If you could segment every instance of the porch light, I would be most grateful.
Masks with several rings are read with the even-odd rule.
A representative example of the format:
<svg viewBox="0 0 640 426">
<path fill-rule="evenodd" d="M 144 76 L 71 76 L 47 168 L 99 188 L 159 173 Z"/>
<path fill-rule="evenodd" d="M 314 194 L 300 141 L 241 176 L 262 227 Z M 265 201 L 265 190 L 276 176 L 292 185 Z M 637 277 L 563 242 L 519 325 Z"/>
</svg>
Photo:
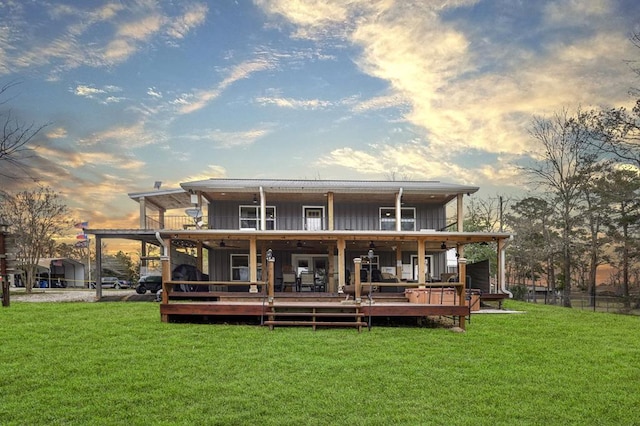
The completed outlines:
<svg viewBox="0 0 640 426">
<path fill-rule="evenodd" d="M 226 247 L 226 242 L 225 244 L 224 240 L 221 240 L 219 244 L 219 247 L 223 248 Z"/>
<path fill-rule="evenodd" d="M 273 258 L 273 254 L 272 249 L 269 248 L 266 253 L 266 258 L 267 260 L 271 260 Z"/>
<path fill-rule="evenodd" d="M 375 247 L 375 245 L 373 241 L 371 241 L 369 245 L 369 247 L 370 249 L 374 249 Z M 372 256 L 372 251 L 373 250 L 369 250 L 370 256 Z"/>
<path fill-rule="evenodd" d="M 256 194 L 254 194 L 253 199 L 253 204 L 257 204 L 258 201 L 257 198 Z"/>
<path fill-rule="evenodd" d="M 444 243 L 443 241 L 440 247 L 442 250 L 446 250 L 447 248 L 445 241 Z"/>
<path fill-rule="evenodd" d="M 301 248 L 302 246 L 302 244 L 299 240 L 296 245 L 297 248 Z"/>
</svg>

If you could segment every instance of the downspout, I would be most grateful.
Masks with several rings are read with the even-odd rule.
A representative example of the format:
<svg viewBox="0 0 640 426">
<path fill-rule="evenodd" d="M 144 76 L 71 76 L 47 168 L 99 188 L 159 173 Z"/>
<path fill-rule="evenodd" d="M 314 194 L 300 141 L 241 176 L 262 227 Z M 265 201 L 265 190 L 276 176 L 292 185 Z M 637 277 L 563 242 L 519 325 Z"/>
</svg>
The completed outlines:
<svg viewBox="0 0 640 426">
<path fill-rule="evenodd" d="M 162 256 L 168 256 L 168 248 L 166 243 L 161 237 L 159 231 L 155 231 L 155 236 L 158 242 L 160 243 L 163 248 L 163 252 Z"/>
<path fill-rule="evenodd" d="M 264 191 L 262 186 L 259 187 L 260 199 L 260 226 L 261 230 L 266 230 L 266 201 L 264 195 Z"/>
<path fill-rule="evenodd" d="M 401 225 L 401 201 L 403 193 L 403 189 L 401 186 L 398 193 L 396 197 L 396 231 L 398 232 L 402 230 Z"/>
<path fill-rule="evenodd" d="M 513 236 L 511 235 L 508 240 L 506 240 L 502 249 L 500 253 L 500 268 L 501 266 L 500 283 L 499 281 L 500 286 L 499 291 L 505 294 L 509 294 L 509 298 L 513 298 L 513 294 L 505 288 L 506 276 L 506 255 L 505 251 L 510 242 L 513 240 Z"/>
</svg>

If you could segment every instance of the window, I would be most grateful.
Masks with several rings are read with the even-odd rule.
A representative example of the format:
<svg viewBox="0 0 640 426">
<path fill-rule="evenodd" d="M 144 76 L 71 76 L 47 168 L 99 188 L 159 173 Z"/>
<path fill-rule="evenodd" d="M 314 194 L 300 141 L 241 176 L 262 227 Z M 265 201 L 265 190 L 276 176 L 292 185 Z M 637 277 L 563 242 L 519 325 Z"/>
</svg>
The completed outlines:
<svg viewBox="0 0 640 426">
<path fill-rule="evenodd" d="M 245 230 L 260 230 L 260 206 L 240 206 L 239 219 L 240 229 Z M 276 216 L 275 211 L 275 207 L 271 206 L 267 206 L 265 209 L 266 213 L 266 230 L 275 230 L 275 220 Z"/>
<path fill-rule="evenodd" d="M 231 254 L 231 281 L 249 281 L 250 277 L 249 272 L 249 255 L 245 254 Z M 258 255 L 257 264 L 257 276 L 260 281 L 262 268 L 261 261 L 261 255 Z"/>
<path fill-rule="evenodd" d="M 382 207 L 380 210 L 380 230 L 395 231 L 396 229 L 396 221 L 395 208 L 387 207 Z M 416 222 L 415 217 L 416 212 L 414 207 L 403 207 L 401 210 L 401 231 L 415 231 L 415 226 Z"/>
</svg>

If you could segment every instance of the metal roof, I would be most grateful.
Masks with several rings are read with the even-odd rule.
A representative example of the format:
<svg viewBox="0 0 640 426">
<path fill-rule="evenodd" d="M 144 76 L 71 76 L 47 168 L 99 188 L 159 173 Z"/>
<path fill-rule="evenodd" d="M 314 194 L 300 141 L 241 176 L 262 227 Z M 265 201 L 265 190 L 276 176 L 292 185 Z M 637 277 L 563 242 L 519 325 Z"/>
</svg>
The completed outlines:
<svg viewBox="0 0 640 426">
<path fill-rule="evenodd" d="M 129 193 L 128 196 L 132 199 L 138 202 L 144 199 L 148 208 L 155 210 L 168 210 L 187 207 L 190 206 L 190 197 L 188 192 L 182 188 L 175 188 L 173 189 L 157 190 L 145 192 Z"/>
<path fill-rule="evenodd" d="M 190 193 L 204 193 L 206 200 L 222 199 L 232 194 L 254 194 L 259 193 L 261 188 L 267 194 L 279 194 L 283 196 L 298 194 L 311 196 L 315 194 L 325 194 L 330 192 L 338 195 L 343 194 L 350 196 L 358 194 L 370 200 L 372 196 L 386 196 L 402 191 L 405 196 L 431 197 L 433 202 L 446 203 L 453 199 L 459 194 L 471 194 L 478 191 L 479 187 L 446 183 L 438 181 L 379 181 L 345 180 L 249 179 L 223 179 L 214 178 L 205 180 L 181 183 L 181 188 L 132 193 L 128 194 L 130 198 L 138 202 L 144 199 L 148 208 L 158 210 L 167 210 L 191 207 Z"/>
<path fill-rule="evenodd" d="M 209 179 L 198 181 L 182 183 L 181 187 L 186 190 L 203 191 L 211 190 L 213 191 L 224 190 L 236 192 L 256 192 L 262 187 L 265 192 L 309 192 L 320 193 L 324 192 L 345 193 L 363 193 L 398 192 L 402 187 L 403 191 L 441 194 L 446 193 L 474 193 L 478 191 L 479 187 L 452 184 L 435 181 L 374 181 L 352 180 L 296 180 L 274 179 Z"/>
</svg>

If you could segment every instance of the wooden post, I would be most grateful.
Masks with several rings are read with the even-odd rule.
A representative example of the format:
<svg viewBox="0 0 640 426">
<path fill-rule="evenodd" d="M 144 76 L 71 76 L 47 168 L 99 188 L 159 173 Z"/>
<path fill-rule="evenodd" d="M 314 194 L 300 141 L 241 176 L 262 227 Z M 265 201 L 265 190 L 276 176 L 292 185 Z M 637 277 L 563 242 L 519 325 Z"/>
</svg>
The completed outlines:
<svg viewBox="0 0 640 426">
<path fill-rule="evenodd" d="M 458 280 L 460 284 L 457 291 L 459 298 L 459 305 L 464 306 L 466 303 L 466 266 L 467 260 L 463 257 L 458 257 Z M 465 323 L 466 319 L 464 315 L 459 317 L 460 328 L 465 329 Z"/>
<path fill-rule="evenodd" d="M 145 197 L 140 197 L 139 202 L 139 225 L 140 229 L 148 229 L 148 226 L 146 220 L 146 201 Z M 142 254 L 145 255 L 145 253 Z"/>
<path fill-rule="evenodd" d="M 354 258 L 354 267 L 355 289 L 355 294 L 354 296 L 356 304 L 360 305 L 361 301 L 361 285 L 360 274 L 362 258 Z"/>
<path fill-rule="evenodd" d="M 268 261 L 268 301 L 271 306 L 273 303 L 275 292 L 275 283 L 274 270 L 275 258 L 272 257 L 267 259 Z"/>
<path fill-rule="evenodd" d="M 400 280 L 402 280 L 402 251 L 399 245 L 396 248 L 396 277 Z"/>
<path fill-rule="evenodd" d="M 96 300 L 99 301 L 102 297 L 102 288 L 101 284 L 102 270 L 102 243 L 101 245 L 102 238 L 97 235 L 95 239 L 96 245 L 95 255 L 96 259 L 95 279 L 96 285 Z M 90 264 L 90 254 L 87 267 L 88 269 L 88 275 L 90 276 L 91 265 Z M 89 280 L 88 285 L 89 289 L 91 284 Z M 90 247 L 87 249 L 90 250 Z"/>
<path fill-rule="evenodd" d="M 346 282 L 345 260 L 346 242 L 343 238 L 339 238 L 337 242 L 338 250 L 338 276 L 339 280 L 338 285 L 338 292 L 341 293 L 342 291 L 342 286 L 350 284 Z"/>
<path fill-rule="evenodd" d="M 170 267 L 170 260 L 169 256 L 165 255 L 161 256 L 162 278 L 162 304 L 168 304 L 169 298 L 169 294 L 171 287 L 167 282 L 171 280 Z M 161 322 L 168 322 L 168 317 L 165 313 L 161 317 Z"/>
<path fill-rule="evenodd" d="M 254 236 L 250 238 L 249 263 L 249 280 L 252 284 L 250 286 L 249 293 L 258 293 L 258 289 L 256 284 L 257 278 L 257 250 L 256 237 Z"/>
<path fill-rule="evenodd" d="M 334 229 L 334 194 L 333 192 L 329 192 L 327 193 L 328 213 L 328 230 L 333 231 Z"/>
<path fill-rule="evenodd" d="M 325 292 L 336 292 L 335 273 L 335 255 L 334 257 L 335 250 L 335 246 L 331 241 L 327 245 L 327 251 L 328 261 L 326 274 L 325 279 Z"/>
<path fill-rule="evenodd" d="M 425 288 L 424 284 L 425 284 L 426 280 L 425 261 L 425 240 L 421 238 L 418 241 L 418 278 L 419 288 Z"/>
</svg>

